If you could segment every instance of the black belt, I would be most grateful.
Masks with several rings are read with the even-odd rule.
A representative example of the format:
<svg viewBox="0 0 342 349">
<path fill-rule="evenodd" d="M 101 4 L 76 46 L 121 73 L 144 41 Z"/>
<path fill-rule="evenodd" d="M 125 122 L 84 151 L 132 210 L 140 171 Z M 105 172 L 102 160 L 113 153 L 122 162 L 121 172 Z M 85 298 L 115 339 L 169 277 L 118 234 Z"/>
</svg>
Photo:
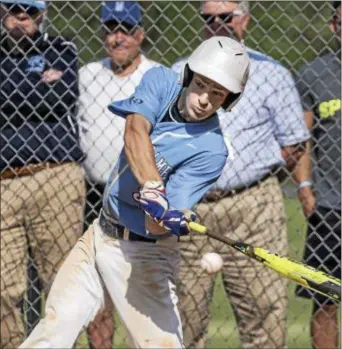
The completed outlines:
<svg viewBox="0 0 342 349">
<path fill-rule="evenodd" d="M 274 173 L 270 172 L 260 179 L 244 187 L 232 190 L 226 191 L 218 189 L 217 190 L 213 190 L 209 192 L 205 195 L 204 196 L 200 202 L 201 203 L 210 203 L 218 201 L 222 199 L 232 197 L 236 195 L 254 187 L 258 185 L 262 182 L 274 175 Z"/>
<path fill-rule="evenodd" d="M 99 218 L 99 224 L 101 228 L 105 234 L 114 238 L 119 239 L 131 241 L 137 241 L 144 242 L 155 243 L 159 240 L 154 239 L 150 239 L 143 236 L 135 233 L 131 231 L 127 230 L 125 235 L 125 227 L 116 223 L 112 222 L 104 216 L 103 212 L 101 212 Z"/>
</svg>

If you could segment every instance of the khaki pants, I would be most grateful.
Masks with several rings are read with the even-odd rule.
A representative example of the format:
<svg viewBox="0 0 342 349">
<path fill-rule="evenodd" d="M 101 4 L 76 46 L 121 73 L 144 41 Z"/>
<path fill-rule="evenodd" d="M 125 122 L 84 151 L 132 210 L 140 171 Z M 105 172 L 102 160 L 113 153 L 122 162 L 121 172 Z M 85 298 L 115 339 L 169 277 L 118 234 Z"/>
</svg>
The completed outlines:
<svg viewBox="0 0 342 349">
<path fill-rule="evenodd" d="M 183 325 L 185 347 L 207 348 L 207 332 L 210 319 L 209 307 L 213 292 L 215 276 L 210 276 L 201 270 L 200 263 L 201 256 L 208 252 L 217 252 L 222 256 L 224 263 L 222 270 L 223 281 L 225 290 L 230 299 L 234 310 L 241 342 L 244 348 L 284 348 L 285 344 L 287 305 L 287 281 L 257 262 L 221 242 L 209 238 L 203 235 L 194 235 L 181 244 L 181 255 L 182 259 L 179 286 L 179 308 Z M 205 204 L 198 204 L 197 212 L 202 223 L 217 233 L 260 247 L 265 248 L 283 255 L 287 255 L 288 247 L 286 228 L 286 220 L 283 199 L 280 187 L 276 178 L 272 177 L 255 187 L 248 189 L 233 197 L 223 199 L 215 203 Z"/>
<path fill-rule="evenodd" d="M 0 181 L 1 187 L 1 348 L 17 348 L 24 338 L 24 326 L 20 310 L 20 302 L 27 288 L 28 247 L 31 247 L 35 263 L 45 290 L 49 287 L 62 262 L 82 234 L 85 197 L 85 187 L 83 170 L 77 163 L 69 163 L 56 167 L 43 170 L 32 175 L 13 179 L 4 180 Z"/>
</svg>

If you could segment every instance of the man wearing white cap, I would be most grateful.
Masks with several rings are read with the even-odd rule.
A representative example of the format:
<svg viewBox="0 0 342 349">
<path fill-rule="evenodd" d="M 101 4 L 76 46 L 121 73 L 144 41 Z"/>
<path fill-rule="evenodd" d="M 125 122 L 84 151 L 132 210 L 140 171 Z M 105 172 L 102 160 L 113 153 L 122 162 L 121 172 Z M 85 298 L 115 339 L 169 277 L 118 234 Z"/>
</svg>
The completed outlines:
<svg viewBox="0 0 342 349">
<path fill-rule="evenodd" d="M 24 338 L 24 325 L 20 310 L 20 303 L 27 289 L 27 275 L 28 251 L 30 247 L 43 286 L 46 291 L 65 256 L 72 248 L 82 232 L 85 194 L 84 172 L 78 163 L 84 158 L 78 143 L 76 129 L 73 120 L 78 95 L 77 56 L 75 46 L 61 37 L 52 37 L 39 31 L 39 27 L 43 20 L 46 4 L 42 1 L 18 1 L 0 0 L 0 16 L 2 24 L 0 47 L 0 59 L 1 63 L 0 78 L 1 132 L 0 136 L 1 148 L 0 172 L 1 196 L 1 348 L 17 348 Z"/>
</svg>

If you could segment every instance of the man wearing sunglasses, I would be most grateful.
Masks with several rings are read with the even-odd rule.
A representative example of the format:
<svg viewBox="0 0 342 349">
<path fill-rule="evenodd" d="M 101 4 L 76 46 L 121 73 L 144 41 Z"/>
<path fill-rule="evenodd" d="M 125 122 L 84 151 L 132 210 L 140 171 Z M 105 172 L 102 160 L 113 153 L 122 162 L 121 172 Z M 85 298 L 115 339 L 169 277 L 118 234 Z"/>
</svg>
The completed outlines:
<svg viewBox="0 0 342 349">
<path fill-rule="evenodd" d="M 230 157 L 221 176 L 213 190 L 209 191 L 197 208 L 197 213 L 202 219 L 202 223 L 218 233 L 284 255 L 288 250 L 284 204 L 281 189 L 277 178 L 274 174 L 278 168 L 286 164 L 291 170 L 303 153 L 303 143 L 310 137 L 304 121 L 300 100 L 291 74 L 277 62 L 264 54 L 248 48 L 251 65 L 250 77 L 243 98 L 230 114 L 222 113 L 220 119 L 230 152 Z M 210 318 L 209 308 L 215 277 L 202 271 L 200 264 L 201 256 L 208 252 L 216 252 L 222 255 L 224 263 L 221 271 L 225 290 L 233 306 L 241 342 L 244 348 L 285 348 L 287 300 L 286 280 L 240 253 L 221 243 L 212 241 L 204 236 L 197 236 L 193 238 L 186 237 L 181 245 L 182 259 L 179 290 L 180 306 L 184 332 L 184 341 L 187 347 L 207 348 L 207 334 Z M 242 42 L 250 20 L 249 5 L 247 1 L 207 1 L 201 3 L 200 14 L 204 23 L 203 35 L 206 39 L 216 35 L 227 36 Z M 177 63 L 173 68 L 177 71 L 184 64 L 184 60 Z"/>
<path fill-rule="evenodd" d="M 116 162 L 123 147 L 123 138 L 125 123 L 124 119 L 115 115 L 109 111 L 107 107 L 111 102 L 124 99 L 133 94 L 135 88 L 139 83 L 144 73 L 151 68 L 159 64 L 150 60 L 140 51 L 144 38 L 144 31 L 142 25 L 142 16 L 139 4 L 134 1 L 106 1 L 101 8 L 101 36 L 107 57 L 99 61 L 87 64 L 81 68 L 79 73 L 80 85 L 80 93 L 78 119 L 80 127 L 81 146 L 87 157 L 84 163 L 87 175 L 87 197 L 85 217 L 85 231 L 98 215 L 102 205 L 102 198 L 105 185 L 112 167 Z M 95 320 L 88 328 L 88 336 L 92 348 L 112 348 L 114 326 L 111 302 L 107 303 L 105 311 L 99 313 Z"/>
<path fill-rule="evenodd" d="M 84 172 L 78 163 L 84 158 L 78 144 L 76 126 L 73 121 L 78 94 L 77 65 L 77 55 L 75 45 L 60 37 L 53 37 L 39 31 L 46 9 L 46 3 L 42 1 L 0 0 L 1 33 L 0 44 L 0 90 L 1 158 L 0 162 L 1 206 L 1 348 L 17 348 L 24 338 L 24 325 L 20 310 L 20 303 L 28 287 L 27 275 L 28 253 L 30 248 L 43 288 L 47 291 L 53 278 L 65 256 L 72 248 L 82 233 L 85 196 Z"/>
<path fill-rule="evenodd" d="M 216 4 L 216 5 L 211 2 L 204 2 L 200 14 L 205 24 L 204 29 L 204 37 L 209 38 L 213 36 L 213 34 L 223 36 L 227 36 L 238 40 L 242 40 L 250 20 L 249 9 L 249 5 L 247 1 L 243 1 L 239 2 L 227 2 L 220 5 Z"/>
</svg>

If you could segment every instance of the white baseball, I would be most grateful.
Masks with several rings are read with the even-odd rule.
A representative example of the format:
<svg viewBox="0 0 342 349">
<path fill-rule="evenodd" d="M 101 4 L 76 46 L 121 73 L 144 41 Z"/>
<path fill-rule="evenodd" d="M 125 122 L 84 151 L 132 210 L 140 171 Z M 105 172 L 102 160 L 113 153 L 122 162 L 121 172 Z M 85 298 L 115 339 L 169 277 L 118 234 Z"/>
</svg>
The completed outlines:
<svg viewBox="0 0 342 349">
<path fill-rule="evenodd" d="M 216 273 L 221 269 L 223 265 L 223 261 L 220 255 L 216 253 L 206 253 L 202 258 L 200 263 L 203 270 L 205 270 L 209 275 Z"/>
</svg>

